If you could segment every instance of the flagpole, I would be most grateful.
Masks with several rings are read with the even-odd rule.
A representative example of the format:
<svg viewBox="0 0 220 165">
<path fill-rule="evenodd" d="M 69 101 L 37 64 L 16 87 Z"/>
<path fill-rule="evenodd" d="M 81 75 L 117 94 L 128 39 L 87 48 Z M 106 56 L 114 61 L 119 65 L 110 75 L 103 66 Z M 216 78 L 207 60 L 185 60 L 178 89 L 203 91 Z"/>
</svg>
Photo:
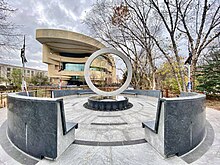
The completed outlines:
<svg viewBox="0 0 220 165">
<path fill-rule="evenodd" d="M 21 56 L 23 68 L 22 77 L 22 92 L 26 92 L 27 94 L 28 97 L 29 95 L 26 84 L 25 79 L 25 62 L 27 62 L 26 58 L 25 57 L 25 34 L 24 36 L 24 41 L 23 48 L 21 50 Z"/>
<path fill-rule="evenodd" d="M 25 81 L 24 77 L 25 75 L 24 71 L 25 73 L 25 63 L 22 57 L 23 70 L 22 75 L 22 92 L 26 91 L 25 90 L 24 82 L 25 84 L 24 80 Z M 24 36 L 24 42 L 23 47 L 25 53 L 25 34 Z"/>
</svg>

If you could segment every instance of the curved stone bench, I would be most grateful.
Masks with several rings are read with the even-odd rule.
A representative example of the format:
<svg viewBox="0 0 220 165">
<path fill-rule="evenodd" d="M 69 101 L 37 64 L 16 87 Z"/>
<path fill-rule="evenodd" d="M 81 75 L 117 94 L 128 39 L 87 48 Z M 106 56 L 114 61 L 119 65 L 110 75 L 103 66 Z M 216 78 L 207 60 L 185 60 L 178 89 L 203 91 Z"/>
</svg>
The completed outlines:
<svg viewBox="0 0 220 165">
<path fill-rule="evenodd" d="M 202 141 L 205 136 L 205 125 L 206 121 L 205 102 L 205 95 L 194 93 L 188 93 L 184 92 L 177 98 L 163 98 L 159 99 L 159 102 L 157 110 L 156 120 L 152 121 L 146 122 L 142 124 L 145 129 L 145 140 L 149 143 L 161 154 L 165 157 L 169 157 L 175 155 L 182 155 L 188 152 L 198 145 Z"/>
<path fill-rule="evenodd" d="M 8 95 L 8 107 L 7 121 L 8 125 L 7 129 L 7 133 L 10 140 L 14 145 L 26 153 L 37 158 L 44 158 L 55 159 L 65 151 L 69 145 L 73 143 L 75 139 L 75 129 L 77 129 L 78 125 L 77 123 L 67 123 L 65 120 L 65 116 L 63 104 L 63 99 L 40 98 L 32 97 L 27 97 L 25 93 L 13 93 Z M 33 95 L 30 92 L 29 96 Z"/>
</svg>

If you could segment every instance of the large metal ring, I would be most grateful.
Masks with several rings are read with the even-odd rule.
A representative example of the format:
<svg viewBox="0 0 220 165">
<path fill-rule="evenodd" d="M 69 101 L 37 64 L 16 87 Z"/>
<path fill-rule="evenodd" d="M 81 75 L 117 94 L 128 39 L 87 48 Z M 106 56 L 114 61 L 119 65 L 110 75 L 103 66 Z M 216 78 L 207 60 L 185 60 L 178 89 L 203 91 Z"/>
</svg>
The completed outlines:
<svg viewBox="0 0 220 165">
<path fill-rule="evenodd" d="M 132 68 L 131 64 L 129 60 L 124 54 L 119 51 L 113 49 L 107 48 L 103 48 L 93 53 L 88 59 L 85 64 L 84 73 L 85 80 L 90 89 L 96 93 L 96 94 L 104 96 L 113 96 L 118 95 L 124 91 L 129 85 L 131 81 L 132 77 Z M 118 89 L 114 91 L 109 92 L 103 91 L 95 87 L 90 78 L 90 66 L 94 59 L 99 56 L 104 54 L 114 54 L 120 57 L 125 63 L 127 67 L 127 78 L 124 84 Z"/>
</svg>

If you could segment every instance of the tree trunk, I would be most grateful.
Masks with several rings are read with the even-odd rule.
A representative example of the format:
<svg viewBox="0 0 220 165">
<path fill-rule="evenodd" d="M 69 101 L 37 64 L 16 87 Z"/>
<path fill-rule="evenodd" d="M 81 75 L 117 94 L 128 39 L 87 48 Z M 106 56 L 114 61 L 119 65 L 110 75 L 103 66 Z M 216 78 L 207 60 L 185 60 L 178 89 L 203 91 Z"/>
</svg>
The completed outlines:
<svg viewBox="0 0 220 165">
<path fill-rule="evenodd" d="M 179 56 L 177 47 L 176 42 L 174 37 L 174 33 L 170 33 L 170 35 L 172 43 L 173 49 L 177 62 L 177 65 L 179 66 L 177 66 L 181 81 L 181 84 L 179 81 L 178 76 L 176 77 L 179 87 L 180 92 L 182 92 L 183 89 L 184 93 L 186 91 L 185 80 L 184 74 L 182 69 L 181 64 L 180 56 Z"/>
<path fill-rule="evenodd" d="M 182 86 L 178 78 L 178 74 L 177 76 L 175 72 L 174 74 L 175 78 L 177 82 L 179 89 L 180 93 L 181 92 L 183 91 Z"/>
<path fill-rule="evenodd" d="M 156 72 L 154 70 L 152 73 L 152 89 L 155 90 L 156 88 L 156 77 L 155 76 Z"/>
<path fill-rule="evenodd" d="M 185 77 L 184 72 L 180 67 L 181 71 L 180 72 L 182 81 L 183 91 L 186 92 L 187 91 L 186 86 Z"/>
<path fill-rule="evenodd" d="M 191 69 L 191 80 L 190 80 L 192 83 L 192 91 L 195 91 L 195 84 L 196 76 L 195 78 L 196 66 L 197 60 L 194 59 L 192 62 Z"/>
</svg>

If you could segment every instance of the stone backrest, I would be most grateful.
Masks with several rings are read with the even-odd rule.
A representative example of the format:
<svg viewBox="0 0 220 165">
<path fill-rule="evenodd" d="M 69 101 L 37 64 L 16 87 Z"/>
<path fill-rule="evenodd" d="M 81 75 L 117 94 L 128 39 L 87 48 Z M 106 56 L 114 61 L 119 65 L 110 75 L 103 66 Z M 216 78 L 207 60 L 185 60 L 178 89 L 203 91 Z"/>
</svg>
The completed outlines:
<svg viewBox="0 0 220 165">
<path fill-rule="evenodd" d="M 152 127 L 152 122 L 144 122 L 143 126 L 145 129 L 145 140 L 149 142 L 155 149 L 165 157 L 168 157 L 174 155 L 182 155 L 191 150 L 199 144 L 203 139 L 205 135 L 205 125 L 206 121 L 205 104 L 205 95 L 194 93 L 181 93 L 180 97 L 176 98 L 161 98 L 159 102 L 158 110 L 155 123 L 155 127 Z"/>
<path fill-rule="evenodd" d="M 66 123 L 65 119 L 65 115 L 63 105 L 63 100 L 59 99 L 43 98 L 29 97 L 22 95 L 13 93 L 8 95 L 8 115 L 7 113 L 8 119 L 7 121 L 8 123 L 7 133 L 10 140 L 13 144 L 26 153 L 37 158 L 42 158 L 44 157 L 52 159 L 56 159 L 61 153 L 65 151 L 68 146 L 75 140 L 75 128 L 77 128 L 77 123 Z"/>
</svg>

